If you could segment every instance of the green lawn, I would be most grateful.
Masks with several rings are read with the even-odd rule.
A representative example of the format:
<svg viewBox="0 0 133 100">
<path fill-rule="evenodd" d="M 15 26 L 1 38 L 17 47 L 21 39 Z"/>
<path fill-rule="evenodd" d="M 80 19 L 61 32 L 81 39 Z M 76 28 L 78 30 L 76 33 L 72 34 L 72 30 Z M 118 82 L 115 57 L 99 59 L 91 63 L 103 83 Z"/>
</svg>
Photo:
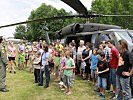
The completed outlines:
<svg viewBox="0 0 133 100">
<path fill-rule="evenodd" d="M 100 99 L 97 95 L 97 93 L 93 91 L 94 89 L 94 88 L 91 83 L 89 83 L 85 80 L 83 80 L 78 77 L 77 76 L 74 82 L 73 94 L 68 96 L 63 93 L 63 91 L 61 91 L 58 85 L 58 84 L 53 81 L 54 80 L 54 76 L 52 76 L 50 86 L 49 88 L 45 89 L 42 87 L 38 87 L 37 84 L 33 84 L 34 78 L 33 74 L 29 74 L 31 73 L 24 71 L 19 71 L 18 69 L 16 74 L 11 73 L 13 74 L 7 72 L 7 79 L 6 84 L 7 82 L 7 87 L 10 91 L 6 93 L 0 93 L 0 100 L 80 100 L 100 100 Z M 108 100 L 109 100 L 109 95 L 107 99 Z"/>
</svg>

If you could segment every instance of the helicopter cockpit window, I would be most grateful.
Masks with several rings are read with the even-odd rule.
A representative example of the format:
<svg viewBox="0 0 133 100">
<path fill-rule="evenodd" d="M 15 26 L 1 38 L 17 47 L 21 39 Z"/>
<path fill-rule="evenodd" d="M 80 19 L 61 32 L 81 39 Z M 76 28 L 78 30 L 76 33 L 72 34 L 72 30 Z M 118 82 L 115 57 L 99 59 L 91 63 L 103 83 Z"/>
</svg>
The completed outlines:
<svg viewBox="0 0 133 100">
<path fill-rule="evenodd" d="M 121 31 L 123 32 L 114 32 L 116 37 L 118 41 L 122 39 L 125 39 L 128 43 L 129 45 L 133 45 L 133 43 L 132 39 L 126 31 Z"/>
<path fill-rule="evenodd" d="M 129 31 L 130 34 L 133 38 L 133 31 Z"/>
<path fill-rule="evenodd" d="M 110 40 L 109 36 L 106 34 L 102 34 L 99 38 L 99 42 Z"/>
</svg>

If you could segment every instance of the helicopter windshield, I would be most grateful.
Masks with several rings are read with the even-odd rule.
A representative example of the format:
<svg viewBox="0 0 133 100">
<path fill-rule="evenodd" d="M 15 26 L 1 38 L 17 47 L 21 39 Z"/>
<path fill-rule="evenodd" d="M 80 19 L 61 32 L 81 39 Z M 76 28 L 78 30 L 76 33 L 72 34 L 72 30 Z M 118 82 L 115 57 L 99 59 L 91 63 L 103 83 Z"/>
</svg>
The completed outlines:
<svg viewBox="0 0 133 100">
<path fill-rule="evenodd" d="M 129 36 L 128 32 L 124 31 L 120 31 L 118 32 L 114 32 L 115 35 L 118 41 L 122 39 L 124 39 L 128 42 L 129 46 L 133 46 L 133 41 L 131 37 L 132 36 Z"/>
<path fill-rule="evenodd" d="M 129 31 L 129 32 L 133 38 L 133 31 Z"/>
</svg>

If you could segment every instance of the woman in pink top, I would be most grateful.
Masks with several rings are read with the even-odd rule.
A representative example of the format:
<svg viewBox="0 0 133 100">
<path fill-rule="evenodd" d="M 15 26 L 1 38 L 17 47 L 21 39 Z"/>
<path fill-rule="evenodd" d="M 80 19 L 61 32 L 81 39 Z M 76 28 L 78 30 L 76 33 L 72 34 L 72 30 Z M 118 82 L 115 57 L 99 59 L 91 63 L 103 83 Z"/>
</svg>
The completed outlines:
<svg viewBox="0 0 133 100">
<path fill-rule="evenodd" d="M 13 44 L 13 42 L 9 42 L 8 49 L 8 53 L 9 65 L 9 69 L 11 74 L 13 70 L 15 75 L 16 72 L 15 69 L 13 65 L 13 62 L 16 67 L 15 56 L 16 58 L 16 49 Z"/>
</svg>

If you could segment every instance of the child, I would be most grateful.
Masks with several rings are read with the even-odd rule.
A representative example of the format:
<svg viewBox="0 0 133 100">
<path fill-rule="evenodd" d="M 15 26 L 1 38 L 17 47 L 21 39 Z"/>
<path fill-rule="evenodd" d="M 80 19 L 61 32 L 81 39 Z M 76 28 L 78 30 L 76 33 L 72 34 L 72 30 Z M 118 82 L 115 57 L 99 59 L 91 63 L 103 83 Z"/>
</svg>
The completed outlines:
<svg viewBox="0 0 133 100">
<path fill-rule="evenodd" d="M 30 73 L 33 73 L 33 61 L 34 61 L 37 50 L 38 49 L 34 49 L 32 54 L 30 56 Z"/>
<path fill-rule="evenodd" d="M 83 75 L 83 81 L 85 78 L 84 79 L 85 75 L 85 73 L 84 75 L 85 71 L 85 68 L 86 64 L 84 60 L 82 63 L 81 61 L 81 71 Z"/>
<path fill-rule="evenodd" d="M 54 58 L 56 53 L 54 48 L 53 47 L 51 54 L 50 52 L 51 56 L 51 67 L 50 65 L 51 69 L 51 74 L 55 75 L 54 74 Z"/>
<path fill-rule="evenodd" d="M 109 73 L 109 69 L 107 63 L 105 59 L 105 55 L 104 52 L 101 52 L 98 54 L 99 60 L 97 67 L 98 81 L 98 88 L 100 88 L 100 94 L 99 92 L 98 96 L 102 96 L 102 100 L 106 99 L 105 98 L 105 92 L 107 85 L 107 76 Z"/>
<path fill-rule="evenodd" d="M 29 56 L 30 56 L 27 50 L 25 52 L 26 56 L 25 57 L 25 65 L 27 68 L 28 59 L 29 61 Z"/>
<path fill-rule="evenodd" d="M 54 61 L 55 69 L 56 78 L 55 81 L 59 81 L 60 80 L 59 77 L 59 70 L 61 65 L 60 62 L 61 58 L 60 57 L 60 51 L 58 51 L 58 53 L 57 51 L 54 59 L 55 63 Z"/>
<path fill-rule="evenodd" d="M 25 56 L 25 52 L 24 54 L 23 50 L 20 50 L 20 52 L 18 56 L 19 56 L 20 64 L 20 69 L 24 69 Z"/>
<path fill-rule="evenodd" d="M 61 68 L 64 70 L 64 83 L 66 87 L 66 92 L 64 92 L 68 95 L 70 95 L 72 92 L 71 87 L 72 89 L 72 80 L 73 70 L 75 67 L 74 61 L 71 57 L 70 53 L 72 52 L 68 51 L 66 53 L 67 59 L 66 60 L 65 67 Z"/>
<path fill-rule="evenodd" d="M 39 83 L 39 79 L 40 71 L 40 65 L 41 57 L 41 53 L 38 51 L 36 54 L 34 61 L 33 59 L 34 72 L 35 79 L 35 83 Z"/>
<path fill-rule="evenodd" d="M 58 84 L 63 85 L 63 70 L 61 70 L 65 67 L 66 63 L 65 65 L 66 61 L 66 56 L 64 51 L 62 51 L 62 53 L 61 57 L 62 55 L 61 59 L 61 63 L 60 76 L 60 83 Z"/>
<path fill-rule="evenodd" d="M 90 58 L 91 62 L 91 68 L 90 66 L 91 70 L 91 74 L 93 85 L 96 85 L 97 79 L 96 69 L 98 62 L 97 48 L 96 47 L 93 51 L 93 53 Z"/>
</svg>

